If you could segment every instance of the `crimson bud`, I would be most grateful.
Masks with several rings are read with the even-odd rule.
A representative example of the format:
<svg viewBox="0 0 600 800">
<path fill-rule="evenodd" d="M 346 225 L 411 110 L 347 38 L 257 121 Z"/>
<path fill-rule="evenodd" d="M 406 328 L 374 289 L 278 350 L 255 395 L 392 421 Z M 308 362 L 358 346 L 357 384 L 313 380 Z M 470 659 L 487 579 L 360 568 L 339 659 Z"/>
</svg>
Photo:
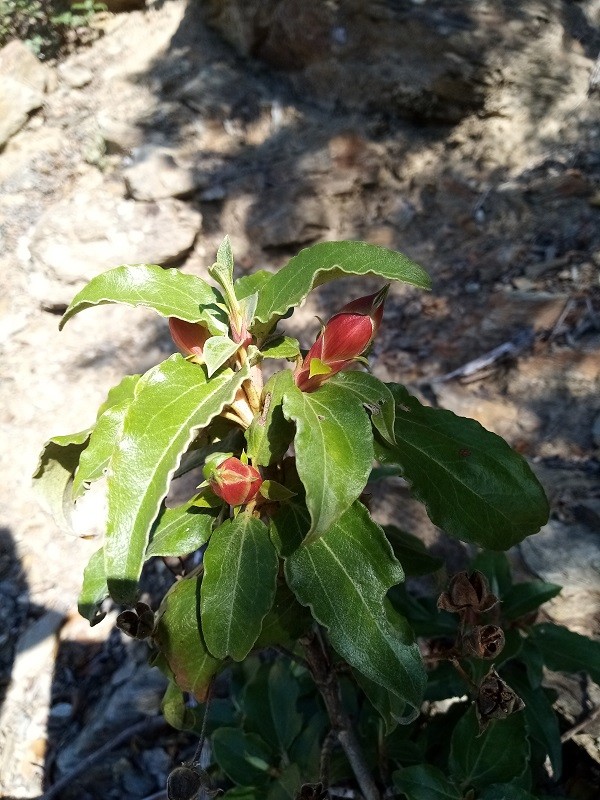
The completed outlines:
<svg viewBox="0 0 600 800">
<path fill-rule="evenodd" d="M 311 392 L 320 387 L 324 381 L 349 365 L 366 350 L 374 338 L 381 324 L 385 298 L 390 285 L 386 285 L 383 289 L 374 294 L 357 299 L 347 304 L 329 320 L 294 376 L 295 383 L 302 391 Z"/>
<path fill-rule="evenodd" d="M 257 469 L 250 465 L 244 463 L 235 457 L 229 457 L 213 469 L 208 481 L 213 492 L 231 506 L 237 506 L 249 503 L 255 498 L 259 491 L 263 481 L 261 476 Z"/>
<path fill-rule="evenodd" d="M 187 356 L 193 356 L 193 360 L 199 363 L 203 363 L 203 349 L 206 342 L 211 335 L 207 328 L 199 323 L 193 323 L 185 321 L 175 317 L 169 317 L 169 324 L 170 332 L 174 342 L 181 352 Z"/>
</svg>

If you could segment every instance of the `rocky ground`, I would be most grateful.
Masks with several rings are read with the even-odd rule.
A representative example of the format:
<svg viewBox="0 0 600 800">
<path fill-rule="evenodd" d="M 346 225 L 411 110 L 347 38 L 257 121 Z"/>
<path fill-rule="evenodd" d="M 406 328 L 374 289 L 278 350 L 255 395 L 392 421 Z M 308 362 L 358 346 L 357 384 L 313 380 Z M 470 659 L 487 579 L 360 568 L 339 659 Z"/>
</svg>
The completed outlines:
<svg viewBox="0 0 600 800">
<path fill-rule="evenodd" d="M 550 3 L 546 21 L 534 2 L 521 4 L 535 30 L 512 26 L 519 58 L 505 58 L 497 41 L 486 72 L 462 70 L 462 93 L 476 80 L 476 101 L 456 104 L 456 91 L 437 94 L 435 119 L 422 120 L 430 85 L 404 91 L 393 109 L 376 81 L 361 92 L 343 87 L 336 101 L 323 64 L 288 76 L 243 55 L 252 52 L 279 63 L 272 46 L 256 50 L 249 27 L 227 27 L 237 52 L 202 22 L 199 3 L 169 0 L 135 12 L 100 16 L 101 39 L 56 65 L 40 64 L 15 42 L 0 53 L 0 272 L 1 424 L 0 682 L 0 787 L 6 797 L 31 798 L 86 764 L 82 759 L 130 726 L 138 724 L 135 751 L 126 740 L 53 796 L 85 798 L 161 797 L 168 768 L 184 757 L 189 741 L 160 727 L 161 678 L 145 666 L 145 649 L 125 642 L 113 631 L 114 613 L 92 630 L 77 615 L 75 603 L 84 564 L 97 546 L 97 510 L 91 497 L 74 520 L 82 539 L 66 535 L 40 507 L 29 486 L 40 446 L 50 435 L 86 428 L 107 391 L 125 373 L 142 372 L 172 351 L 165 321 L 143 311 L 106 306 L 77 317 L 59 335 L 58 316 L 87 278 L 119 263 L 152 262 L 204 275 L 225 232 L 229 234 L 241 270 L 278 266 L 305 244 L 322 239 L 359 238 L 404 251 L 431 272 L 434 288 L 429 295 L 395 286 L 375 350 L 375 374 L 406 383 L 428 401 L 478 419 L 527 456 L 547 488 L 554 509 L 550 525 L 513 555 L 522 569 L 564 585 L 564 593 L 549 605 L 550 617 L 588 634 L 600 636 L 600 101 L 590 79 L 600 41 L 598 2 Z M 318 328 L 313 315 L 326 316 L 347 294 L 338 286 L 321 290 L 302 312 L 306 344 Z M 570 685 L 561 694 L 566 720 L 578 719 L 577 688 Z M 439 534 L 415 510 L 412 530 L 439 547 Z M 212 24 L 222 27 L 234 3 L 209 3 Z M 597 724 L 577 741 L 594 758 L 600 733 Z M 469 363 L 501 346 L 503 354 L 474 371 Z M 390 516 L 405 498 L 401 487 L 380 513 Z M 423 75 L 413 39 L 413 75 Z M 348 34 L 332 28 L 336 43 Z"/>
</svg>

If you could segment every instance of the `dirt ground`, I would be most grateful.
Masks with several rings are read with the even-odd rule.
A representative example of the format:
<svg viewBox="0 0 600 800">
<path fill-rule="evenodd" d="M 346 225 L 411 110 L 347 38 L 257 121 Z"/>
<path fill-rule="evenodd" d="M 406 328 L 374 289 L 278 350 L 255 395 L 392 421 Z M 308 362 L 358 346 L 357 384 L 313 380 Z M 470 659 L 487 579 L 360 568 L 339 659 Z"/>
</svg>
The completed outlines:
<svg viewBox="0 0 600 800">
<path fill-rule="evenodd" d="M 45 100 L 0 152 L 0 423 L 2 442 L 0 453 L 0 788 L 6 798 L 31 798 L 86 763 L 82 759 L 132 725 L 138 733 L 134 750 L 124 741 L 50 798 L 162 798 L 166 773 L 194 747 L 186 737 L 160 727 L 161 678 L 146 668 L 144 647 L 123 640 L 113 629 L 115 612 L 93 630 L 76 615 L 76 600 L 84 565 L 97 546 L 102 508 L 93 496 L 77 511 L 75 526 L 84 539 L 60 530 L 32 493 L 30 478 L 42 443 L 52 435 L 86 428 L 109 388 L 124 374 L 144 371 L 173 351 L 165 322 L 146 311 L 107 307 L 86 312 L 58 333 L 59 314 L 87 278 L 121 262 L 150 261 L 204 275 L 225 232 L 230 235 L 238 265 L 244 271 L 281 265 L 303 245 L 323 239 L 362 239 L 406 252 L 432 275 L 432 292 L 393 287 L 373 356 L 376 376 L 405 383 L 424 400 L 475 418 L 504 437 L 530 460 L 551 498 L 553 513 L 548 529 L 512 555 L 520 570 L 564 584 L 565 592 L 548 606 L 549 617 L 589 635 L 600 636 L 600 98 L 578 74 L 539 126 L 509 109 L 503 114 L 470 113 L 451 124 L 420 124 L 385 115 L 329 108 L 292 90 L 285 75 L 241 57 L 202 24 L 193 4 L 171 0 L 141 11 L 100 17 L 102 35 L 93 45 L 48 68 Z M 348 281 L 318 291 L 289 328 L 310 344 L 321 317 L 372 285 Z M 409 504 L 413 531 L 437 547 L 441 535 Z M 379 512 L 389 519 L 408 498 L 400 486 Z M 600 729 L 591 729 L 576 745 L 593 761 Z M 157 565 L 147 584 L 166 585 L 168 574 Z M 563 706 L 566 720 L 577 721 L 576 700 Z M 482 356 L 484 367 L 471 372 L 469 363 Z M 487 357 L 502 345 L 504 355 Z"/>
</svg>

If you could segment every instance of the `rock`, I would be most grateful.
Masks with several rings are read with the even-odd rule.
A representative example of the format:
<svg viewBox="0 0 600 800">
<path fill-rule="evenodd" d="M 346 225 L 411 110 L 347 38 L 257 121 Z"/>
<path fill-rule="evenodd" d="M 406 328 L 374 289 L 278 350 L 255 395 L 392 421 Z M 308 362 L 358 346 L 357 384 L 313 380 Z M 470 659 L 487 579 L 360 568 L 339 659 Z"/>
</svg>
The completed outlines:
<svg viewBox="0 0 600 800">
<path fill-rule="evenodd" d="M 259 58 L 286 72 L 296 91 L 316 98 L 328 106 L 381 112 L 452 123 L 479 109 L 516 113 L 535 104 L 535 113 L 542 116 L 549 111 L 546 98 L 566 98 L 573 92 L 572 81 L 585 91 L 591 60 L 580 55 L 578 36 L 565 16 L 564 3 L 554 0 L 541 6 L 536 2 L 509 2 L 501 6 L 441 0 L 434 3 L 340 0 L 334 3 L 307 3 L 303 0 L 208 0 L 200 5 L 206 20 L 242 54 Z M 567 40 L 574 40 L 571 48 L 564 47 Z"/>
<path fill-rule="evenodd" d="M 29 248 L 34 267 L 31 282 L 33 294 L 45 302 L 68 302 L 75 290 L 101 271 L 125 263 L 153 263 L 165 266 L 179 262 L 192 247 L 201 225 L 201 215 L 178 200 L 167 199 L 156 202 L 137 202 L 117 196 L 104 186 L 77 190 L 64 200 L 54 204 L 41 216 L 32 233 Z"/>
<path fill-rule="evenodd" d="M 181 166 L 177 161 L 174 154 L 168 149 L 150 145 L 139 148 L 134 152 L 132 163 L 122 172 L 129 192 L 135 199 L 148 201 L 164 199 L 170 197 L 183 197 L 192 193 L 198 188 L 203 188 L 207 185 L 199 173 L 190 167 Z"/>
<path fill-rule="evenodd" d="M 518 546 L 524 561 L 529 569 L 544 580 L 566 587 L 597 590 L 600 583 L 600 537 L 597 527 L 595 530 L 584 524 L 568 524 L 553 519 L 534 536 L 530 536 Z"/>
<path fill-rule="evenodd" d="M 49 68 L 40 63 L 28 47 L 18 40 L 13 40 L 0 51 L 0 148 L 27 122 L 30 113 L 43 105 L 45 90 L 48 82 Z"/>
<path fill-rule="evenodd" d="M 93 75 L 90 69 L 82 65 L 68 62 L 63 62 L 57 69 L 62 80 L 72 88 L 77 89 L 84 87 L 92 81 Z"/>
<path fill-rule="evenodd" d="M 600 448 L 600 414 L 598 414 L 595 419 L 592 426 L 592 438 L 593 442 L 596 447 Z"/>
</svg>

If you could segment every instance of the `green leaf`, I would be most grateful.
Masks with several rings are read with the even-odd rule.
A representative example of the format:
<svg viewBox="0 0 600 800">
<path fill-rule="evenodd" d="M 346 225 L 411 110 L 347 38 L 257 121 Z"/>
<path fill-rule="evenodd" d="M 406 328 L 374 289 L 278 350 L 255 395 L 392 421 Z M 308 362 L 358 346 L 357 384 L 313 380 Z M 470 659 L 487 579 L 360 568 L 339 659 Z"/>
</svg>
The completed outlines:
<svg viewBox="0 0 600 800">
<path fill-rule="evenodd" d="M 235 342 L 225 335 L 223 336 L 214 336 L 208 339 L 203 350 L 203 356 L 207 369 L 207 373 L 209 378 L 223 366 L 240 348 L 240 344 Z"/>
<path fill-rule="evenodd" d="M 190 554 L 206 543 L 210 537 L 215 516 L 205 509 L 194 507 L 195 497 L 186 503 L 173 508 L 163 508 L 151 532 L 151 538 L 146 553 L 146 559 L 153 556 L 172 557 L 180 557 Z"/>
<path fill-rule="evenodd" d="M 284 393 L 290 384 L 290 374 L 287 370 L 274 374 L 265 385 L 262 395 L 263 401 L 263 409 L 260 415 L 255 418 L 246 432 L 247 450 L 249 456 L 255 466 L 267 466 L 281 459 L 287 450 L 292 440 L 294 433 L 294 427 L 292 423 L 286 420 L 283 414 L 282 403 Z"/>
<path fill-rule="evenodd" d="M 224 727 L 215 731 L 211 740 L 215 760 L 219 766 L 233 782 L 245 786 L 253 785 L 262 786 L 269 780 L 272 754 L 267 744 L 258 735 L 246 733 L 237 728 L 230 728 Z"/>
<path fill-rule="evenodd" d="M 536 797 L 523 789 L 509 783 L 495 784 L 486 788 L 480 796 L 480 800 L 537 800 Z"/>
<path fill-rule="evenodd" d="M 69 435 L 55 436 L 45 443 L 35 472 L 33 476 L 33 486 L 41 501 L 52 516 L 57 526 L 66 531 L 72 530 L 70 516 L 73 500 L 72 494 L 73 476 L 79 463 L 81 455 L 87 447 L 92 428 Z"/>
<path fill-rule="evenodd" d="M 228 235 L 226 235 L 219 246 L 217 252 L 216 261 L 218 265 L 224 267 L 230 280 L 232 280 L 234 265 L 234 259 L 231 246 L 231 243 Z"/>
<path fill-rule="evenodd" d="M 584 671 L 588 673 L 594 682 L 600 685 L 600 642 L 569 630 L 562 626 L 549 623 L 534 625 L 530 630 L 533 641 L 541 652 L 545 663 L 548 668 L 555 671 L 572 672 Z"/>
<path fill-rule="evenodd" d="M 411 482 L 414 496 L 425 505 L 432 522 L 458 538 L 494 550 L 505 550 L 539 529 L 548 519 L 548 503 L 542 487 L 524 459 L 510 448 L 502 438 L 486 430 L 477 421 L 459 417 L 449 411 L 424 407 L 401 386 L 389 384 L 396 401 L 396 416 L 395 431 L 397 447 L 381 442 L 377 448 L 376 456 L 383 464 L 397 464 L 402 467 L 404 477 Z"/>
<path fill-rule="evenodd" d="M 478 570 L 484 574 L 487 578 L 490 586 L 490 591 L 498 597 L 503 598 L 506 593 L 510 591 L 512 583 L 511 567 L 505 552 L 497 552 L 485 550 L 478 553 L 472 561 L 470 565 L 470 571 Z"/>
<path fill-rule="evenodd" d="M 198 577 L 189 577 L 176 582 L 163 600 L 157 616 L 157 622 L 153 637 L 167 664 L 170 672 L 180 689 L 191 693 L 202 703 L 205 699 L 212 679 L 223 666 L 224 662 L 213 657 L 208 650 L 202 635 L 199 617 L 200 591 L 200 581 Z"/>
<path fill-rule="evenodd" d="M 261 632 L 255 644 L 255 649 L 260 649 L 275 646 L 280 646 L 292 651 L 296 645 L 298 638 L 308 631 L 313 621 L 307 609 L 299 604 L 295 596 L 283 581 L 277 587 L 274 603 L 263 620 Z"/>
<path fill-rule="evenodd" d="M 62 329 L 68 320 L 81 311 L 94 306 L 112 303 L 149 307 L 165 317 L 175 317 L 190 322 L 203 322 L 214 335 L 226 333 L 228 329 L 226 317 L 219 305 L 223 301 L 219 293 L 198 277 L 184 273 L 177 269 L 167 269 L 154 265 L 126 265 L 112 269 L 93 278 L 72 300 L 61 320 L 58 328 Z"/>
<path fill-rule="evenodd" d="M 325 385 L 313 393 L 302 392 L 294 385 L 291 373 L 286 372 L 288 386 L 283 389 L 283 410 L 285 417 L 297 423 L 294 441 L 297 471 L 306 491 L 306 502 L 311 518 L 311 526 L 306 539 L 307 543 L 316 539 L 331 527 L 362 493 L 369 478 L 373 457 L 373 442 L 370 421 L 361 401 L 356 397 L 352 403 L 349 394 L 335 386 Z"/>
<path fill-rule="evenodd" d="M 259 292 L 267 281 L 272 277 L 273 273 L 266 270 L 258 270 L 250 274 L 242 276 L 234 281 L 234 287 L 235 295 L 238 300 L 242 300 L 249 296 Z"/>
<path fill-rule="evenodd" d="M 109 595 L 104 568 L 104 550 L 101 546 L 91 557 L 84 571 L 82 588 L 78 600 L 78 610 L 80 615 L 88 620 L 91 626 L 100 623 L 106 614 L 100 612 L 100 606 Z"/>
<path fill-rule="evenodd" d="M 232 402 L 240 385 L 248 376 L 247 368 L 235 373 L 227 370 L 207 381 L 203 369 L 177 354 L 152 369 L 141 378 L 136 388 L 136 395 L 126 414 L 121 442 L 113 455 L 108 472 L 108 521 L 105 547 L 106 573 L 111 596 L 118 602 L 128 602 L 134 598 L 152 526 L 156 518 L 172 477 L 184 453 L 200 428 L 204 427 L 228 404 Z"/>
<path fill-rule="evenodd" d="M 426 764 L 422 764 L 395 771 L 393 775 L 394 786 L 410 800 L 461 800 L 463 795 L 451 781 L 436 767 Z"/>
<path fill-rule="evenodd" d="M 507 782 L 521 775 L 526 769 L 529 758 L 529 746 L 526 734 L 525 716 L 521 713 L 516 713 L 503 720 L 492 721 L 487 729 L 480 734 L 474 708 L 473 707 L 460 719 L 452 734 L 449 763 L 450 773 L 460 782 L 462 787 L 472 786 L 480 790 L 493 783 Z"/>
<path fill-rule="evenodd" d="M 139 375 L 127 376 L 116 386 L 109 391 L 107 398 L 98 411 L 96 424 L 91 434 L 89 444 L 82 453 L 73 481 L 72 494 L 74 500 L 81 496 L 88 485 L 104 475 L 113 452 L 122 434 L 124 420 L 126 412 L 134 396 L 135 388 L 139 380 Z"/>
<path fill-rule="evenodd" d="M 363 242 L 344 241 L 318 243 L 302 250 L 261 287 L 255 325 L 255 330 L 267 330 L 291 308 L 300 304 L 307 296 L 311 290 L 332 280 L 348 275 L 377 276 L 392 280 L 397 280 L 425 289 L 430 289 L 430 279 L 421 267 L 402 254 L 374 245 Z"/>
<path fill-rule="evenodd" d="M 354 678 L 366 696 L 368 700 L 384 721 L 386 734 L 388 735 L 397 727 L 399 720 L 403 719 L 405 708 L 405 704 L 398 696 L 381 685 L 371 680 L 361 673 L 355 670 L 353 673 Z"/>
<path fill-rule="evenodd" d="M 271 667 L 268 680 L 268 703 L 281 751 L 286 752 L 289 747 L 298 735 L 302 729 L 303 719 L 297 710 L 297 704 L 299 692 L 299 686 L 298 681 L 294 679 L 290 672 L 290 665 L 282 660 L 278 660 Z"/>
<path fill-rule="evenodd" d="M 549 756 L 552 766 L 554 780 L 559 780 L 562 770 L 562 747 L 558 720 L 546 691 L 543 687 L 532 688 L 525 675 L 512 669 L 506 678 L 510 686 L 521 698 L 525 704 L 523 711 L 530 737 L 541 744 L 545 753 Z"/>
<path fill-rule="evenodd" d="M 261 346 L 261 354 L 266 358 L 294 360 L 300 353 L 300 348 L 298 340 L 287 336 L 282 335 L 270 340 Z"/>
<path fill-rule="evenodd" d="M 419 576 L 429 574 L 438 570 L 443 566 L 443 559 L 429 555 L 424 543 L 419 538 L 392 525 L 382 527 L 392 546 L 395 555 L 401 564 L 407 576 Z"/>
<path fill-rule="evenodd" d="M 286 560 L 285 571 L 288 583 L 301 603 L 310 607 L 316 620 L 328 629 L 333 648 L 352 666 L 371 680 L 382 685 L 409 705 L 418 708 L 423 694 L 426 678 L 418 649 L 408 623 L 384 601 L 389 587 L 404 579 L 403 572 L 380 528 L 360 503 L 355 503 L 324 536 L 295 550 Z"/>
<path fill-rule="evenodd" d="M 254 645 L 261 631 L 262 623 L 274 600 L 278 567 L 277 553 L 269 537 L 267 527 L 258 519 L 247 513 L 240 513 L 235 519 L 227 521 L 214 531 L 204 556 L 204 576 L 201 595 L 202 625 L 205 639 L 210 651 L 218 658 L 229 656 L 237 661 L 243 660 Z"/>
<path fill-rule="evenodd" d="M 551 583 L 547 583 L 541 580 L 533 580 L 527 582 L 514 585 L 504 597 L 502 603 L 502 614 L 505 619 L 512 620 L 517 619 L 535 610 L 540 606 L 560 593 L 562 587 Z"/>
<path fill-rule="evenodd" d="M 266 800 L 294 800 L 298 796 L 298 792 L 303 782 L 299 767 L 295 764 L 290 764 L 282 772 L 276 782 L 271 785 Z"/>
<path fill-rule="evenodd" d="M 384 439 L 391 444 L 395 444 L 395 435 L 394 431 L 395 415 L 394 397 L 387 385 L 369 373 L 352 370 L 339 373 L 331 378 L 329 385 L 335 386 L 355 395 L 358 400 L 365 405 L 371 416 L 371 421 Z"/>
</svg>

